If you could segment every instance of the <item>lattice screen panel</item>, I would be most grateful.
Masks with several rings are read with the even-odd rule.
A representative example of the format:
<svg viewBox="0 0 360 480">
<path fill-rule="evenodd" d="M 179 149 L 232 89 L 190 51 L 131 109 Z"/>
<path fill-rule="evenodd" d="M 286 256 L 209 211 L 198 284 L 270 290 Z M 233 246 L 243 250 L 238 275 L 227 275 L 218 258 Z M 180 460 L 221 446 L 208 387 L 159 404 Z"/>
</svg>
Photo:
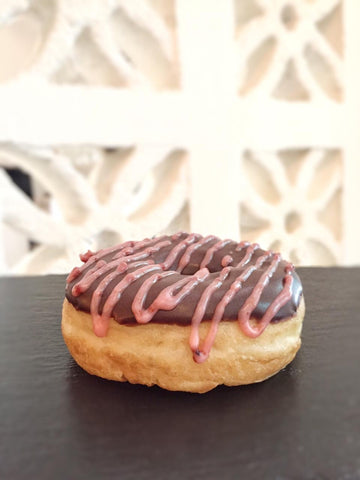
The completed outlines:
<svg viewBox="0 0 360 480">
<path fill-rule="evenodd" d="M 241 203 L 241 229 L 244 236 L 261 244 L 268 245 L 274 250 L 283 252 L 296 264 L 316 264 L 329 265 L 340 263 L 342 259 L 342 225 L 343 161 L 339 150 L 308 149 L 304 150 L 283 150 L 276 152 L 245 152 L 243 159 L 243 186 L 245 194 Z"/>
<path fill-rule="evenodd" d="M 32 177 L 33 199 L 24 196 L 0 167 L 0 261 L 2 272 L 40 273 L 69 270 L 79 250 L 99 247 L 118 241 L 182 229 L 259 241 L 263 246 L 282 251 L 297 264 L 360 264 L 357 212 L 360 142 L 358 131 L 360 123 L 360 58 L 358 54 L 360 3 L 355 0 L 176 0 L 2 0 L 0 7 L 0 166 L 21 168 Z M 23 241 L 15 256 L 9 229 L 20 231 Z"/>
</svg>

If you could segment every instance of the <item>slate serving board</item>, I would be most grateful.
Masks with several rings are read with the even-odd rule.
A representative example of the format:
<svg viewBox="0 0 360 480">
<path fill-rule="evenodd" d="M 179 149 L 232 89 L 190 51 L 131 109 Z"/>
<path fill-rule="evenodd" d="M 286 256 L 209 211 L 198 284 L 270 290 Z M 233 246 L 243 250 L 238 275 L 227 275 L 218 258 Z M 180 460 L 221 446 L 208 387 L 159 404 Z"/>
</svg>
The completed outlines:
<svg viewBox="0 0 360 480">
<path fill-rule="evenodd" d="M 352 480 L 360 477 L 360 268 L 298 268 L 304 285 L 307 310 L 303 333 L 303 346 L 293 363 L 273 378 L 260 384 L 234 388 L 220 387 L 204 395 L 168 392 L 160 389 L 105 381 L 89 375 L 76 365 L 69 355 L 61 336 L 60 325 L 65 276 L 56 276 L 0 279 L 0 479 L 168 479 L 246 479 L 309 480 L 321 479 Z"/>
</svg>

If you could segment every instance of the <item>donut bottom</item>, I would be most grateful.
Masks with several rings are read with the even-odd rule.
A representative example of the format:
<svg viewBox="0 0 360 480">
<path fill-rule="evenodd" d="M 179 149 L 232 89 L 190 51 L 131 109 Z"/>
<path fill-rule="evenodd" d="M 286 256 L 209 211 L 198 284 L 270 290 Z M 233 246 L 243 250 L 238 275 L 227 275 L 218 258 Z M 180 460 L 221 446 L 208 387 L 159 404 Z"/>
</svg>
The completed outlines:
<svg viewBox="0 0 360 480">
<path fill-rule="evenodd" d="M 304 300 L 300 304 L 296 316 L 277 323 L 271 323 L 256 340 L 245 336 L 239 328 L 238 322 L 224 320 L 220 322 L 216 338 L 208 359 L 202 364 L 195 363 L 189 346 L 190 326 L 185 326 L 151 323 L 143 325 L 121 325 L 111 318 L 110 326 L 106 337 L 98 337 L 93 333 L 91 314 L 76 310 L 65 298 L 62 315 L 62 331 L 65 342 L 75 361 L 89 373 L 106 379 L 150 386 L 157 385 L 168 390 L 204 393 L 221 384 L 235 386 L 260 382 L 274 375 L 293 360 L 301 344 L 300 337 L 305 309 Z M 211 322 L 203 322 L 200 326 L 200 338 L 204 339 Z"/>
</svg>

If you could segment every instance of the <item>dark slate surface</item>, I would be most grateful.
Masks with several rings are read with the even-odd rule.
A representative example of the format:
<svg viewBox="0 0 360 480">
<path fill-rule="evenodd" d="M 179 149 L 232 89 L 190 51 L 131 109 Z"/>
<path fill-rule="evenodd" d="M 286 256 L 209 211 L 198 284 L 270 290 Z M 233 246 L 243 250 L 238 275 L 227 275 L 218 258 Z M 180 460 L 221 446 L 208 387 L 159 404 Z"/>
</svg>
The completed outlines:
<svg viewBox="0 0 360 480">
<path fill-rule="evenodd" d="M 303 333 L 303 346 L 293 363 L 273 378 L 261 384 L 234 388 L 220 387 L 204 395 L 168 392 L 160 389 L 110 382 L 90 376 L 73 362 L 63 342 L 60 329 L 62 303 L 65 277 L 0 278 L 0 479 L 7 479 L 168 479 L 246 479 L 309 480 L 321 479 L 352 480 L 360 477 L 360 268 L 316 269 L 298 269 L 304 284 L 307 310 Z"/>
</svg>

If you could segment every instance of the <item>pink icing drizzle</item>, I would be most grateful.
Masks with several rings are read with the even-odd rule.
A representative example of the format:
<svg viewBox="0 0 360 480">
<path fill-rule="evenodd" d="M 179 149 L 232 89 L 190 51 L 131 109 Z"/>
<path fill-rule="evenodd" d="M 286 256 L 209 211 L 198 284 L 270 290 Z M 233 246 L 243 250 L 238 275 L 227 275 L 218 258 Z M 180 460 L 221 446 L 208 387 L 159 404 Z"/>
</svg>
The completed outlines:
<svg viewBox="0 0 360 480">
<path fill-rule="evenodd" d="M 238 268 L 243 266 L 250 262 L 254 252 L 259 248 L 259 245 L 255 243 L 253 244 L 249 244 L 244 242 L 244 248 L 246 245 L 247 249 L 245 255 L 241 260 L 236 266 Z"/>
<path fill-rule="evenodd" d="M 230 255 L 225 255 L 222 259 L 221 263 L 222 267 L 225 267 L 231 264 L 233 260 L 233 257 Z"/>
<path fill-rule="evenodd" d="M 74 280 L 88 267 L 81 280 L 74 284 L 71 292 L 75 297 L 87 291 L 96 280 L 104 276 L 95 289 L 91 299 L 90 310 L 93 321 L 93 328 L 96 336 L 106 336 L 114 307 L 127 287 L 142 277 L 147 275 L 134 297 L 132 304 L 132 311 L 137 322 L 141 324 L 148 323 L 159 310 L 169 311 L 175 308 L 192 290 L 209 276 L 210 272 L 206 267 L 211 261 L 215 252 L 227 245 L 232 240 L 220 240 L 213 236 L 203 237 L 191 233 L 170 249 L 164 261 L 160 264 L 154 264 L 152 254 L 173 243 L 165 237 L 146 239 L 140 242 L 129 242 L 94 253 L 89 251 L 80 257 L 85 264 L 72 270 L 67 279 L 68 284 Z M 267 261 L 271 260 L 269 265 L 257 281 L 252 291 L 238 312 L 239 326 L 245 335 L 254 338 L 260 335 L 282 306 L 286 304 L 291 297 L 293 280 L 292 273 L 294 267 L 290 263 L 286 266 L 283 288 L 269 306 L 255 328 L 250 322 L 252 312 L 256 307 L 263 291 L 281 260 L 281 255 L 267 252 L 257 258 L 255 264 L 250 264 L 254 252 L 260 247 L 256 244 L 241 241 L 235 250 L 246 248 L 245 254 L 237 265 L 229 267 L 233 260 L 232 255 L 225 255 L 221 261 L 222 269 L 219 274 L 203 291 L 193 313 L 189 342 L 195 362 L 202 363 L 207 359 L 215 339 L 219 324 L 223 317 L 226 308 L 247 279 Z M 146 309 L 144 305 L 152 285 L 177 272 L 168 270 L 180 256 L 177 271 L 181 273 L 189 263 L 192 252 L 214 240 L 218 241 L 206 250 L 197 272 L 171 284 L 163 289 Z M 207 305 L 215 291 L 221 287 L 233 268 L 244 267 L 249 264 L 231 284 L 215 308 L 208 333 L 202 345 L 200 346 L 199 327 L 204 317 Z M 131 269 L 112 290 L 99 313 L 99 307 L 105 291 L 109 284 L 129 270 Z M 180 232 L 170 237 L 174 242 L 182 236 Z M 107 264 L 102 258 L 114 254 Z"/>
<path fill-rule="evenodd" d="M 240 324 L 245 335 L 254 338 L 258 337 L 265 329 L 272 319 L 280 309 L 289 299 L 291 296 L 291 290 L 293 282 L 293 277 L 290 275 L 294 268 L 293 265 L 286 267 L 286 272 L 284 282 L 284 288 L 279 294 L 273 301 L 268 308 L 262 318 L 255 328 L 250 323 L 250 316 L 247 312 L 243 317 L 240 310 L 239 318 Z M 269 280 L 265 280 L 266 284 Z"/>
<path fill-rule="evenodd" d="M 258 258 L 255 264 L 248 267 L 233 281 L 230 287 L 216 307 L 207 336 L 201 349 L 199 346 L 198 335 L 194 334 L 194 338 L 198 341 L 190 346 L 194 354 L 194 360 L 198 363 L 203 363 L 208 357 L 212 346 L 214 342 L 220 321 L 223 317 L 226 306 L 228 305 L 238 291 L 242 286 L 243 282 L 247 280 L 253 272 L 260 268 L 265 261 L 269 258 L 271 252 L 265 252 L 262 256 Z M 197 325 L 192 325 L 192 329 L 196 331 Z"/>
<path fill-rule="evenodd" d="M 80 275 L 81 271 L 79 267 L 74 267 L 71 271 L 67 277 L 66 282 L 69 283 L 76 279 L 79 275 Z"/>
<path fill-rule="evenodd" d="M 194 359 L 198 362 L 199 352 L 199 326 L 203 318 L 205 313 L 206 307 L 212 295 L 215 290 L 221 287 L 224 281 L 228 276 L 231 270 L 230 268 L 224 268 L 221 272 L 219 276 L 204 290 L 197 305 L 192 319 L 192 323 L 190 337 L 189 341 L 190 347 L 194 354 L 196 353 L 197 357 L 194 355 Z"/>
<path fill-rule="evenodd" d="M 140 278 L 146 274 L 155 271 L 160 271 L 162 270 L 160 266 L 156 264 L 152 264 L 143 266 L 132 272 L 127 274 L 113 290 L 107 299 L 103 307 L 102 314 L 95 315 L 93 318 L 93 325 L 94 331 L 97 336 L 106 336 L 108 328 L 113 309 L 116 304 L 119 300 L 122 294 L 127 287 Z"/>
<path fill-rule="evenodd" d="M 151 277 L 142 285 L 134 299 L 132 306 L 132 310 L 138 323 L 147 323 L 151 320 L 158 310 L 172 310 L 190 293 L 193 288 L 206 279 L 210 272 L 205 268 L 200 270 L 193 275 L 179 281 L 162 290 L 150 306 L 146 309 L 143 308 L 143 304 L 149 291 L 151 285 L 164 276 L 164 274 L 158 274 L 156 279 L 153 281 Z M 163 272 L 167 274 L 176 272 Z M 177 294 L 174 293 L 178 290 Z"/>
<path fill-rule="evenodd" d="M 211 235 L 206 237 L 205 237 L 196 243 L 189 246 L 185 251 L 183 255 L 180 259 L 179 264 L 177 270 L 180 274 L 189 264 L 191 256 L 194 252 L 196 250 L 207 243 L 217 238 L 217 237 Z"/>
<path fill-rule="evenodd" d="M 251 314 L 255 308 L 265 287 L 268 283 L 271 277 L 275 271 L 281 259 L 280 254 L 275 254 L 272 261 L 269 266 L 262 275 L 255 286 L 252 292 L 247 299 L 240 310 L 239 309 L 238 319 L 243 329 L 244 333 L 254 338 L 258 336 L 259 334 L 257 330 L 255 331 L 251 328 L 249 322 Z"/>
<path fill-rule="evenodd" d="M 186 249 L 187 246 L 193 243 L 199 239 L 199 236 L 195 234 L 190 234 L 176 246 L 172 249 L 163 263 L 162 266 L 164 270 L 168 269 L 174 262 L 179 254 L 182 250 Z"/>
<path fill-rule="evenodd" d="M 221 249 L 231 242 L 231 240 L 227 239 L 225 240 L 221 240 L 216 243 L 211 247 L 208 249 L 200 265 L 200 268 L 203 268 L 207 266 L 211 261 L 215 252 Z"/>
<path fill-rule="evenodd" d="M 85 263 L 86 262 L 92 257 L 95 253 L 89 250 L 84 254 L 80 254 L 80 260 Z"/>
</svg>

